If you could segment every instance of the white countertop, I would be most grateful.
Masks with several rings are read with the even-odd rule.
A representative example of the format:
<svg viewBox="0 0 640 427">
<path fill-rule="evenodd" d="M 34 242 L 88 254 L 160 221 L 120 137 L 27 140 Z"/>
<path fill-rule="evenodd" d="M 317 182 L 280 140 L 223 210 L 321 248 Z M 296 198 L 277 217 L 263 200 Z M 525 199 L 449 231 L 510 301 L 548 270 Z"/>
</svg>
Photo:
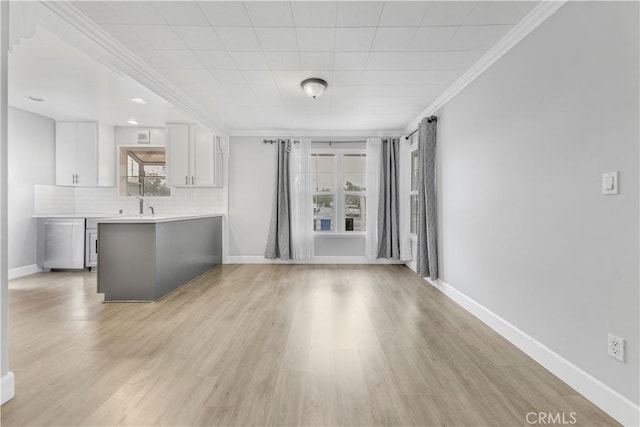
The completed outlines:
<svg viewBox="0 0 640 427">
<path fill-rule="evenodd" d="M 124 215 L 115 217 L 101 218 L 96 221 L 99 223 L 157 223 L 187 220 L 202 218 L 218 217 L 222 217 L 223 214 L 210 213 L 208 214 L 170 214 L 140 215 L 130 215 L 126 216 Z"/>
<path fill-rule="evenodd" d="M 97 223 L 157 223 L 213 217 L 220 217 L 225 215 L 218 213 L 206 213 L 202 214 L 170 214 L 140 215 L 120 215 L 98 214 L 43 214 L 33 215 L 34 218 L 88 218 L 97 219 Z"/>
</svg>

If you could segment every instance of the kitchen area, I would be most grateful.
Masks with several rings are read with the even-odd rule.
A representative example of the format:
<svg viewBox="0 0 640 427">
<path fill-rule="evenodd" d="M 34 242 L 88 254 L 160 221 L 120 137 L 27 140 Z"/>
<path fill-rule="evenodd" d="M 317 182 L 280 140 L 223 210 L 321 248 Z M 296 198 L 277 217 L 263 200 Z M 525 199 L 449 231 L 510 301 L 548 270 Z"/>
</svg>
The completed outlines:
<svg viewBox="0 0 640 427">
<path fill-rule="evenodd" d="M 116 72 L 86 55 L 66 38 L 58 37 L 62 23 L 38 9 L 46 18 L 29 36 L 19 40 L 10 54 L 9 133 L 9 279 L 50 271 L 91 272 L 97 276 L 97 292 L 104 294 L 104 301 L 154 301 L 199 275 L 223 262 L 227 197 L 225 166 L 228 156 L 228 136 L 207 124 L 203 124 L 128 76 Z M 45 79 L 40 71 L 47 68 L 49 74 Z"/>
</svg>

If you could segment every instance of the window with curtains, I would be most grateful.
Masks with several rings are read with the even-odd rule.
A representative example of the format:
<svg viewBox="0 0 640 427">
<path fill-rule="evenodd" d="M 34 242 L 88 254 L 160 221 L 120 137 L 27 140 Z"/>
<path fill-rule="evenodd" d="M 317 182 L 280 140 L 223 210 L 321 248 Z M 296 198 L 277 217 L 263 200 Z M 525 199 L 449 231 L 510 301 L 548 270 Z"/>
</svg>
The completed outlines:
<svg viewBox="0 0 640 427">
<path fill-rule="evenodd" d="M 313 231 L 319 233 L 346 234 L 362 232 L 366 232 L 366 157 L 365 150 L 357 149 L 313 149 L 309 169 L 313 197 Z"/>
<path fill-rule="evenodd" d="M 410 166 L 411 164 L 410 193 L 410 234 L 417 235 L 418 221 L 418 181 L 417 177 L 418 173 L 418 160 L 417 137 L 412 137 L 411 158 Z"/>
</svg>

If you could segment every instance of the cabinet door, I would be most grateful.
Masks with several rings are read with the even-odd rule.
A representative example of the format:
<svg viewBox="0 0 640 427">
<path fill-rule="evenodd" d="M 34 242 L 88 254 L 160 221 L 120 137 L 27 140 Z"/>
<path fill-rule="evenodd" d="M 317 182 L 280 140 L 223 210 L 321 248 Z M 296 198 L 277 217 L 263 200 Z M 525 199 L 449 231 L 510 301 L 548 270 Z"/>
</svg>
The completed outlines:
<svg viewBox="0 0 640 427">
<path fill-rule="evenodd" d="M 76 184 L 80 186 L 98 186 L 98 128 L 96 122 L 79 122 L 76 128 L 76 148 L 77 152 L 76 159 Z"/>
<path fill-rule="evenodd" d="M 76 122 L 56 122 L 56 129 L 55 156 L 56 185 L 70 186 L 75 185 L 76 165 Z"/>
<path fill-rule="evenodd" d="M 214 139 L 215 137 L 213 133 L 207 129 L 199 126 L 194 129 L 193 153 L 192 157 L 191 180 L 191 185 L 199 187 L 213 187 L 215 183 L 214 157 L 215 151 Z"/>
<path fill-rule="evenodd" d="M 168 136 L 167 147 L 167 158 L 166 162 L 167 172 L 167 182 L 169 187 L 183 187 L 191 185 L 191 177 L 189 171 L 189 125 L 172 125 L 168 127 L 167 136 Z"/>
<path fill-rule="evenodd" d="M 214 187 L 223 187 L 223 159 L 222 152 L 221 141 L 219 136 L 215 136 L 214 147 Z"/>
</svg>

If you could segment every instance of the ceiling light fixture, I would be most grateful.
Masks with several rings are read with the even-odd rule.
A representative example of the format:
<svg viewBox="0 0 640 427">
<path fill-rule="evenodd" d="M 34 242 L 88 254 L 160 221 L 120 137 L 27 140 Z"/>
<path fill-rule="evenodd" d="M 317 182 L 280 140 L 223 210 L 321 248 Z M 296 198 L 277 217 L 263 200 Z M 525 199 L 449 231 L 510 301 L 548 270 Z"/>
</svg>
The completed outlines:
<svg viewBox="0 0 640 427">
<path fill-rule="evenodd" d="M 131 97 L 131 101 L 138 104 L 145 104 L 148 102 L 145 99 L 137 97 L 133 97 L 132 99 Z"/>
<path fill-rule="evenodd" d="M 135 119 L 130 119 L 126 122 L 132 125 L 137 125 L 140 123 Z"/>
<path fill-rule="evenodd" d="M 44 100 L 43 98 L 34 96 L 26 96 L 26 98 L 36 102 L 43 102 Z"/>
<path fill-rule="evenodd" d="M 305 92 L 309 97 L 316 98 L 322 94 L 328 86 L 326 81 L 322 79 L 318 78 L 310 78 L 302 81 L 301 86 Z"/>
</svg>

